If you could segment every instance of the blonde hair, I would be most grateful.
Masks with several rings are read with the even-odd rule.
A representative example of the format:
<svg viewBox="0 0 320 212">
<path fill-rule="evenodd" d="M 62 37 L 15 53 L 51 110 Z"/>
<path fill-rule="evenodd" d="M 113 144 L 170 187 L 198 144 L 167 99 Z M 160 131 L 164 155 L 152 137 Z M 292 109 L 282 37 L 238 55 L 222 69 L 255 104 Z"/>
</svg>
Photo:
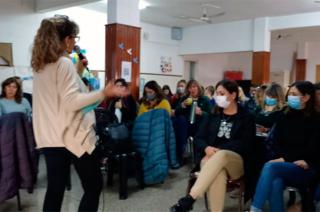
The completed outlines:
<svg viewBox="0 0 320 212">
<path fill-rule="evenodd" d="M 239 94 L 239 99 L 241 102 L 245 102 L 246 101 L 246 97 L 242 88 L 243 87 L 238 86 L 239 93 L 238 96 Z"/>
<path fill-rule="evenodd" d="M 38 72 L 41 69 L 47 64 L 56 62 L 64 53 L 63 42 L 64 39 L 69 36 L 76 36 L 79 32 L 79 28 L 77 24 L 69 19 L 67 16 L 57 16 L 57 15 L 51 18 L 43 19 L 38 30 L 36 35 L 34 39 L 32 54 L 31 65 L 34 71 Z"/>
<path fill-rule="evenodd" d="M 263 85 L 259 87 L 256 90 L 255 98 L 256 100 L 256 104 L 262 108 L 264 108 L 264 99 L 265 91 L 267 87 L 266 85 Z"/>
<path fill-rule="evenodd" d="M 282 86 L 276 83 L 272 82 L 266 89 L 264 95 L 264 99 L 267 96 L 277 99 L 277 104 L 274 110 L 280 110 L 284 107 L 285 101 L 285 95 L 284 90 Z M 264 108 L 265 104 L 263 100 L 262 106 L 264 106 L 261 108 Z"/>
</svg>

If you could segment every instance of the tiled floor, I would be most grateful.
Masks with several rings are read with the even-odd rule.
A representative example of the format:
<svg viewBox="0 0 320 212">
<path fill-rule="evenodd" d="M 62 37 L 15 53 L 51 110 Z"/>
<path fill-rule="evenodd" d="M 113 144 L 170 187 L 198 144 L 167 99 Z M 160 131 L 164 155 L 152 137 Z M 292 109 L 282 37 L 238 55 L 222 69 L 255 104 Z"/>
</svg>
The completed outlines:
<svg viewBox="0 0 320 212">
<path fill-rule="evenodd" d="M 162 184 L 148 187 L 143 190 L 138 189 L 136 181 L 132 179 L 129 180 L 129 196 L 127 200 L 118 200 L 117 178 L 113 187 L 104 187 L 100 200 L 99 211 L 116 212 L 160 212 L 164 211 L 165 212 L 169 211 L 169 207 L 177 201 L 180 196 L 184 195 L 187 184 L 188 174 L 190 167 L 186 166 L 177 170 L 172 170 L 169 175 L 166 181 Z M 40 161 L 40 172 L 38 176 L 38 182 L 34 193 L 29 194 L 25 191 L 21 191 L 21 199 L 23 211 L 28 212 L 34 212 L 41 211 L 46 188 L 46 179 L 45 166 L 42 158 Z M 78 177 L 72 168 L 72 190 L 65 192 L 62 211 L 76 211 L 82 194 L 82 189 Z M 6 212 L 17 211 L 16 197 L 0 204 L 0 211 Z M 237 201 L 227 198 L 226 202 L 225 211 L 237 211 Z M 204 200 L 200 198 L 196 203 L 193 211 L 205 211 Z"/>
</svg>

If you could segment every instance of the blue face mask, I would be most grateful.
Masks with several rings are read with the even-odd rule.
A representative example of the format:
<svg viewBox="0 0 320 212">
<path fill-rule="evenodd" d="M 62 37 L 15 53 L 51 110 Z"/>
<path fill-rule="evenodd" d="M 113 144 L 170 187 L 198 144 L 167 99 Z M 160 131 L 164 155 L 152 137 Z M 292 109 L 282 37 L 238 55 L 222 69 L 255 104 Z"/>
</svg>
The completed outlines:
<svg viewBox="0 0 320 212">
<path fill-rule="evenodd" d="M 269 106 L 273 106 L 277 105 L 278 101 L 277 103 L 277 99 L 268 97 L 267 95 L 265 99 L 266 100 L 264 100 L 266 105 Z"/>
<path fill-rule="evenodd" d="M 293 109 L 297 109 L 297 110 L 301 109 L 301 103 L 300 96 L 295 96 L 289 95 L 288 98 L 288 102 L 287 102 L 289 107 Z"/>
<path fill-rule="evenodd" d="M 154 100 L 156 96 L 156 94 L 146 94 L 146 99 L 150 101 Z"/>
</svg>

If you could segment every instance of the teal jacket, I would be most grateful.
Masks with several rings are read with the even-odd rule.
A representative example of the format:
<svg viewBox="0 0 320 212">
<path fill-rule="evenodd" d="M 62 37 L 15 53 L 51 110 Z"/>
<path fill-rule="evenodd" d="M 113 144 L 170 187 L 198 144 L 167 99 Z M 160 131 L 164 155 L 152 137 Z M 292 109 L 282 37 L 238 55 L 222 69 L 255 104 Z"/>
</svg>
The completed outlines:
<svg viewBox="0 0 320 212">
<path fill-rule="evenodd" d="M 141 155 L 143 159 L 144 182 L 148 185 L 153 184 L 159 183 L 163 182 L 168 174 L 169 168 L 172 167 L 174 168 L 179 166 L 176 157 L 176 145 L 175 136 L 171 120 L 167 111 L 163 109 L 154 109 L 141 115 L 137 117 L 134 123 L 132 134 L 132 141 L 137 150 Z"/>
</svg>

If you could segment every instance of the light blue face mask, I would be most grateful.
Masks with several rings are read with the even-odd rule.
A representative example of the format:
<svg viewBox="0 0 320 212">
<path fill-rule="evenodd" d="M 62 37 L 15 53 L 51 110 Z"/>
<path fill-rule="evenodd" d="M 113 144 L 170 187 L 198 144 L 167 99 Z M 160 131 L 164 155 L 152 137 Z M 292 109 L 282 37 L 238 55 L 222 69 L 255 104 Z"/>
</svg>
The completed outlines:
<svg viewBox="0 0 320 212">
<path fill-rule="evenodd" d="M 266 100 L 264 100 L 266 105 L 269 106 L 273 106 L 277 105 L 278 101 L 277 103 L 277 99 L 268 97 L 267 95 L 265 99 Z"/>
<path fill-rule="evenodd" d="M 146 94 L 146 99 L 149 101 L 151 101 L 155 99 L 156 98 L 156 94 Z"/>
<path fill-rule="evenodd" d="M 300 110 L 301 108 L 301 103 L 300 96 L 295 96 L 289 95 L 288 98 L 288 102 L 287 100 L 288 105 L 290 108 Z"/>
</svg>

